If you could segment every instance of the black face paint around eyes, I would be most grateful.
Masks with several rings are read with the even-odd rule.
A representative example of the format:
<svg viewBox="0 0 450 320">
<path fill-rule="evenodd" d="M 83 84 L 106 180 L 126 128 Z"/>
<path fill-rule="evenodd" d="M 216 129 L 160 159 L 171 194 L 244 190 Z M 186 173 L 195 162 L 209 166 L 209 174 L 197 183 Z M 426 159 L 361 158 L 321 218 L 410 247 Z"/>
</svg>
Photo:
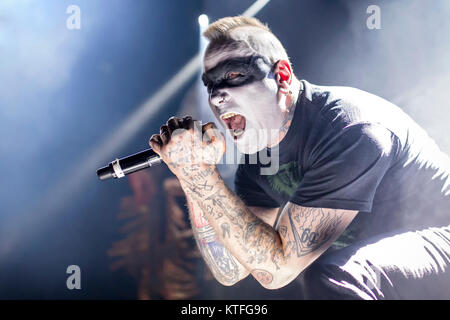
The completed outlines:
<svg viewBox="0 0 450 320">
<path fill-rule="evenodd" d="M 202 81 L 204 85 L 205 86 L 207 87 L 207 91 L 209 92 L 212 91 L 213 84 L 208 78 L 204 72 L 202 75 Z"/>
<path fill-rule="evenodd" d="M 213 89 L 218 89 L 228 87 L 233 87 L 240 86 L 264 79 L 271 70 L 271 65 L 265 57 L 259 56 L 250 56 L 246 57 L 232 58 L 221 62 L 217 66 L 202 74 L 202 81 L 207 88 L 209 93 L 211 93 Z M 226 79 L 228 72 L 236 72 L 240 74 L 239 76 L 233 79 Z"/>
</svg>

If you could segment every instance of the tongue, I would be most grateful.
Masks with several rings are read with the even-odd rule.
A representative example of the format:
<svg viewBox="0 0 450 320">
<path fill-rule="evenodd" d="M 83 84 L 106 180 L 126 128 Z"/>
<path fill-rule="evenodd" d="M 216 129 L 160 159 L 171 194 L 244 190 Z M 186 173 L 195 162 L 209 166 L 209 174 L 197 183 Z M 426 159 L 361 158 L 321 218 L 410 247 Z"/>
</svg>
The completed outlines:
<svg viewBox="0 0 450 320">
<path fill-rule="evenodd" d="M 244 130 L 245 128 L 245 119 L 244 117 L 239 115 L 236 115 L 232 117 L 224 120 L 228 127 L 228 128 L 233 130 L 240 129 Z"/>
</svg>

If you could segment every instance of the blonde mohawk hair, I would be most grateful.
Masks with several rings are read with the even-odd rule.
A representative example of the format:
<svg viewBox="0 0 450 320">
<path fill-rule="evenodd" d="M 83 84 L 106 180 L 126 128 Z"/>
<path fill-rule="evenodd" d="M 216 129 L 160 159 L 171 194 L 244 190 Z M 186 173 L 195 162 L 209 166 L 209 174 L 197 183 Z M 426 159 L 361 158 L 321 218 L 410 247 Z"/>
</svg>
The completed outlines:
<svg viewBox="0 0 450 320">
<path fill-rule="evenodd" d="M 233 48 L 238 49 L 246 46 L 254 51 L 267 57 L 271 63 L 275 63 L 281 59 L 286 59 L 289 63 L 289 58 L 284 47 L 276 36 L 272 32 L 269 27 L 257 19 L 252 17 L 239 16 L 222 18 L 211 24 L 203 34 L 210 42 L 206 50 L 206 55 L 212 50 L 222 50 L 225 48 Z M 241 27 L 249 29 L 242 33 L 232 34 L 234 30 Z"/>
<path fill-rule="evenodd" d="M 218 40 L 228 36 L 231 30 L 240 27 L 250 27 L 248 26 L 257 27 L 263 29 L 263 30 L 272 33 L 268 26 L 264 24 L 256 18 L 251 17 L 239 16 L 234 17 L 226 17 L 218 20 L 213 23 L 204 31 L 203 35 L 210 41 Z"/>
</svg>

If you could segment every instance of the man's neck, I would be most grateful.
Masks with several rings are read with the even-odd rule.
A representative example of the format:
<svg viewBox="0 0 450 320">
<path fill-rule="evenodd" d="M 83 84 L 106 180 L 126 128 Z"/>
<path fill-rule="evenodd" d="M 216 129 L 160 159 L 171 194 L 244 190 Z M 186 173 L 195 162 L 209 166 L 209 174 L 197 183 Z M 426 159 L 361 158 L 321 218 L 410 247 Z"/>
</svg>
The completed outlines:
<svg viewBox="0 0 450 320">
<path fill-rule="evenodd" d="M 286 135 L 291 125 L 295 110 L 300 93 L 300 89 L 301 85 L 300 81 L 294 78 L 291 85 L 290 90 L 292 94 L 287 96 L 286 101 L 286 108 L 283 114 L 283 120 L 278 135 L 273 142 L 269 147 L 273 147 L 279 144 L 283 139 Z"/>
</svg>

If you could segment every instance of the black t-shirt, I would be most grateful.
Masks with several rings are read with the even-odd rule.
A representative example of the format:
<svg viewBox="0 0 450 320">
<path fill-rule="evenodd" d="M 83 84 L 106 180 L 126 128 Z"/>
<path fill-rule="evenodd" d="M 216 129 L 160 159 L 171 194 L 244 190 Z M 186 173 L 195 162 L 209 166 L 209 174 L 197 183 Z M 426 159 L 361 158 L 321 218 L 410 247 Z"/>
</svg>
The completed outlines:
<svg viewBox="0 0 450 320">
<path fill-rule="evenodd" d="M 301 80 L 302 87 L 291 125 L 285 137 L 275 149 L 264 149 L 268 157 L 279 153 L 279 169 L 276 174 L 268 175 L 261 174 L 261 169 L 274 164 L 263 165 L 257 155 L 257 163 L 250 164 L 249 155 L 245 155 L 245 161 L 237 169 L 235 179 L 235 190 L 247 206 L 282 207 L 289 201 L 302 206 L 355 210 L 359 210 L 358 214 L 341 239 L 344 245 L 358 239 L 404 227 L 423 227 L 450 223 L 450 160 L 427 134 L 411 118 L 395 105 L 379 97 L 355 88 L 317 86 Z"/>
</svg>

